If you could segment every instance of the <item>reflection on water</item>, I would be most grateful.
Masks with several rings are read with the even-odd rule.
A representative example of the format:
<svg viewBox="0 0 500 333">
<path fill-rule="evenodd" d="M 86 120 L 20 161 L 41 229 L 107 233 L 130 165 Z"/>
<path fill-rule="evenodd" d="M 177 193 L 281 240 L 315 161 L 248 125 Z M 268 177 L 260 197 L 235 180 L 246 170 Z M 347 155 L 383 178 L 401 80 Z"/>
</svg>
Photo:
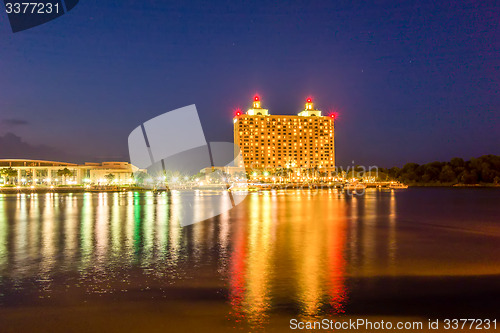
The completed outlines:
<svg viewBox="0 0 500 333">
<path fill-rule="evenodd" d="M 230 310 L 226 315 L 235 322 L 244 322 L 263 327 L 277 310 L 306 319 L 348 314 L 350 309 L 361 309 L 356 282 L 369 277 L 499 274 L 498 241 L 500 234 L 494 202 L 498 199 L 498 192 L 442 192 L 433 199 L 442 201 L 439 206 L 428 205 L 420 207 L 414 203 L 431 194 L 410 190 L 401 192 L 372 190 L 362 197 L 350 197 L 334 190 L 314 191 L 271 191 L 251 194 L 245 201 L 234 209 L 210 220 L 183 228 L 172 222 L 180 212 L 176 195 L 130 192 L 126 193 L 40 194 L 0 195 L 0 304 L 31 303 L 33 298 L 57 298 L 69 291 L 82 290 L 81 300 L 90 295 L 123 294 L 135 290 L 156 290 L 152 297 L 169 297 L 168 290 L 179 285 L 194 291 L 209 285 L 224 290 Z M 201 195 L 194 200 L 194 211 L 205 209 L 208 202 Z M 467 197 L 458 208 L 454 203 L 463 199 L 461 195 Z"/>
</svg>

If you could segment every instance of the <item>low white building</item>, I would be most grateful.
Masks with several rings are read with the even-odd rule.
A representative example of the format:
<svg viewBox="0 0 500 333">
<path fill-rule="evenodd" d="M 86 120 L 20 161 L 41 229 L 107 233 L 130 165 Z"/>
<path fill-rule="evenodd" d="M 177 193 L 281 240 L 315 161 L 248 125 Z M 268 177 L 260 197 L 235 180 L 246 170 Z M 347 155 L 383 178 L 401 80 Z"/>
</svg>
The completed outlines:
<svg viewBox="0 0 500 333">
<path fill-rule="evenodd" d="M 114 184 L 118 185 L 135 184 L 133 174 L 140 169 L 127 162 L 110 162 L 77 164 L 71 163 L 51 161 L 22 159 L 0 159 L 0 185 L 10 184 L 27 185 L 70 185 L 93 184 Z M 6 171 L 10 170 L 10 176 Z"/>
</svg>

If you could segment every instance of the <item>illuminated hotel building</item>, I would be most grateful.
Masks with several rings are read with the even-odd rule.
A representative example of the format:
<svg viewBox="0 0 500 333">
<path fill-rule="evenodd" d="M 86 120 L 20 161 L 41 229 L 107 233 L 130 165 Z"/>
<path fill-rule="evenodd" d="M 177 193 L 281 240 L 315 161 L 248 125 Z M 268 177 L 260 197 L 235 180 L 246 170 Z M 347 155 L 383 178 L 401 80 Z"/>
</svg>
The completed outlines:
<svg viewBox="0 0 500 333">
<path fill-rule="evenodd" d="M 254 96 L 253 107 L 244 114 L 238 110 L 233 120 L 234 124 L 234 143 L 239 146 L 242 158 L 239 166 L 248 169 L 261 169 L 270 170 L 283 168 L 300 169 L 314 169 L 324 172 L 335 171 L 334 128 L 334 116 L 322 116 L 322 111 L 315 109 L 314 104 L 311 98 L 306 99 L 305 109 L 296 115 L 270 115 L 269 110 L 262 108 L 259 96 Z"/>
</svg>

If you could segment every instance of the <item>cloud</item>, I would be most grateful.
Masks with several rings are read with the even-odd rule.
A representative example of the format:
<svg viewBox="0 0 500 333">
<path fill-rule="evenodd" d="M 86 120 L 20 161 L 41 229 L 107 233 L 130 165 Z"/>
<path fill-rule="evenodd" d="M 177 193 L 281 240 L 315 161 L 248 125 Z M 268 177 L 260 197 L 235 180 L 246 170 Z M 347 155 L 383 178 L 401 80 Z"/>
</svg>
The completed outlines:
<svg viewBox="0 0 500 333">
<path fill-rule="evenodd" d="M 76 161 L 80 162 L 86 159 L 82 156 L 72 155 L 53 147 L 46 145 L 33 145 L 22 140 L 22 138 L 12 133 L 7 133 L 0 137 L 0 159 L 31 159 L 50 160 L 70 162 Z"/>
<path fill-rule="evenodd" d="M 21 126 L 28 125 L 29 123 L 27 120 L 15 118 L 12 118 L 8 119 L 4 119 L 0 122 L 4 125 L 9 126 Z"/>
<path fill-rule="evenodd" d="M 90 156 L 76 153 L 68 153 L 57 148 L 42 144 L 38 145 L 34 145 L 24 141 L 20 136 L 9 132 L 4 135 L 0 135 L 0 159 L 32 159 L 47 160 L 76 163 L 110 161 L 127 161 L 128 157 L 114 154 L 100 156 Z"/>
</svg>

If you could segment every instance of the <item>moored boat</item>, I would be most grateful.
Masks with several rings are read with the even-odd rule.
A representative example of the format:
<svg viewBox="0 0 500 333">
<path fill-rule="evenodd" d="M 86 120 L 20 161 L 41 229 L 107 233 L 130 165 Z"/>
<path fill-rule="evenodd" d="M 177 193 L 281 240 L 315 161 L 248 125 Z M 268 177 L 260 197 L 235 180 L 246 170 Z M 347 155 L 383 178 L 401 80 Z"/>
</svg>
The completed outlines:
<svg viewBox="0 0 500 333">
<path fill-rule="evenodd" d="M 404 189 L 408 188 L 408 185 L 406 185 L 402 183 L 396 182 L 392 182 L 394 183 L 389 184 L 388 188 L 393 189 Z"/>
<path fill-rule="evenodd" d="M 343 188 L 345 189 L 343 190 L 356 191 L 361 191 L 365 190 L 367 186 L 365 184 L 361 183 L 346 183 Z"/>
</svg>

